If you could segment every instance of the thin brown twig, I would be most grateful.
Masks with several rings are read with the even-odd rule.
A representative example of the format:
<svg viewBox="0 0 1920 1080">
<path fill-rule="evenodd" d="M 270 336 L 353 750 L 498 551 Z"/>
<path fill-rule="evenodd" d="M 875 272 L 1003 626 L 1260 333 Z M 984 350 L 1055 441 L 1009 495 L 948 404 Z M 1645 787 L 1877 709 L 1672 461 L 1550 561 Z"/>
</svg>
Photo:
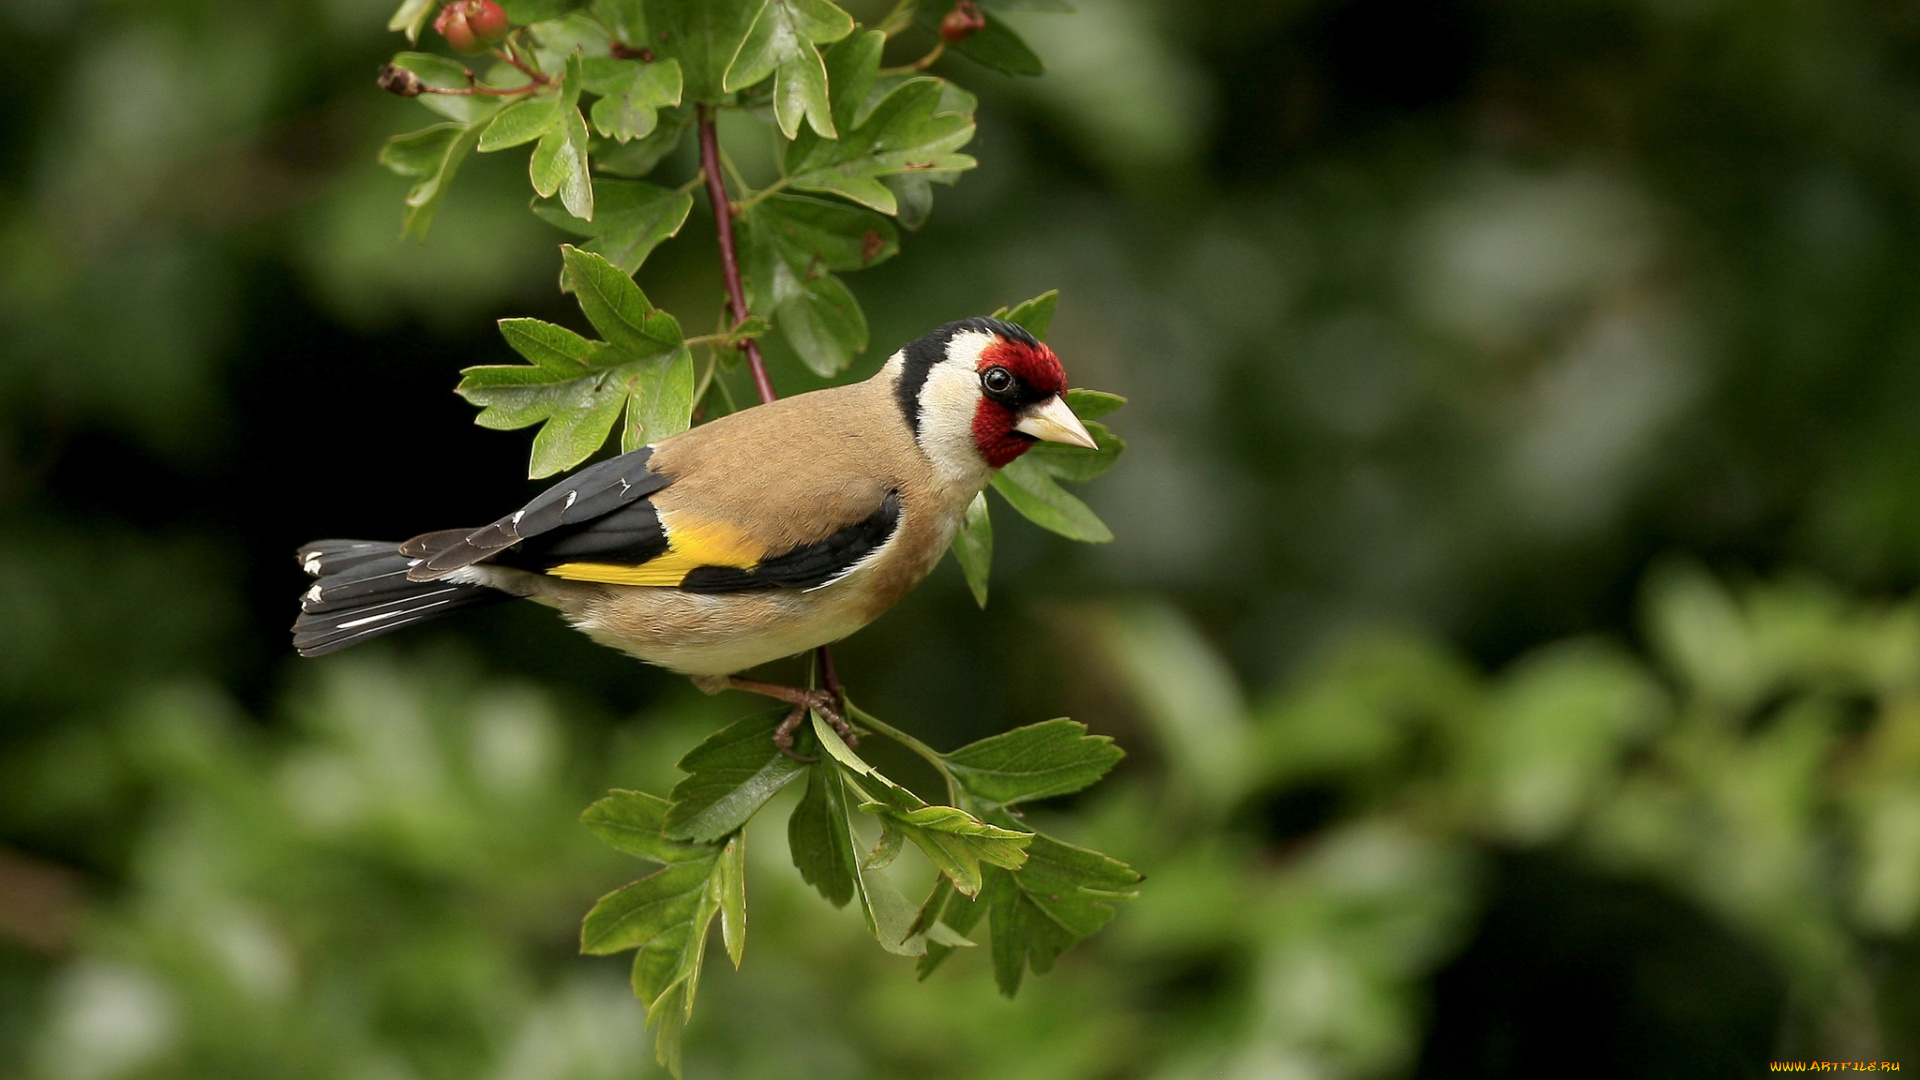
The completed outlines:
<svg viewBox="0 0 1920 1080">
<path fill-rule="evenodd" d="M 703 104 L 696 107 L 702 165 L 715 218 L 723 274 L 735 324 L 744 321 L 749 314 L 740 275 L 732 225 L 733 208 L 727 193 L 720 162 L 717 134 L 712 112 L 709 106 Z M 742 343 L 759 398 L 763 404 L 774 401 L 777 396 L 757 346 L 751 339 Z"/>
<path fill-rule="evenodd" d="M 715 123 L 710 105 L 697 106 L 701 159 L 709 196 L 714 212 L 723 274 L 735 325 L 749 317 L 740 275 L 732 225 L 733 207 L 726 190 Z M 745 353 L 761 404 L 771 403 L 777 397 L 756 343 L 749 338 L 739 345 Z M 823 686 L 837 703 L 843 700 L 843 693 L 829 646 L 822 644 L 817 650 Z"/>
</svg>

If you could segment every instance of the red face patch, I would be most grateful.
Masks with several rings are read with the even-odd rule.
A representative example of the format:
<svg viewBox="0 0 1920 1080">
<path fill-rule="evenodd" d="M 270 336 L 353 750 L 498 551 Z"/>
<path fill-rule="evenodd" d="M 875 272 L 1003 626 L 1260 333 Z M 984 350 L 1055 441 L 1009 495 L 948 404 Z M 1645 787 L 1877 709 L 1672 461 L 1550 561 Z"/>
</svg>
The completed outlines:
<svg viewBox="0 0 1920 1080">
<path fill-rule="evenodd" d="M 1064 369 L 1056 355 L 1044 344 L 1030 345 L 1001 338 L 981 351 L 977 369 L 982 374 L 994 367 L 1003 367 L 1018 379 L 1016 394 L 1012 398 L 999 400 L 983 392 L 972 426 L 977 448 L 989 465 L 999 469 L 1019 457 L 1037 441 L 1033 437 L 1014 430 L 1020 409 L 1063 392 L 1066 387 Z"/>
</svg>

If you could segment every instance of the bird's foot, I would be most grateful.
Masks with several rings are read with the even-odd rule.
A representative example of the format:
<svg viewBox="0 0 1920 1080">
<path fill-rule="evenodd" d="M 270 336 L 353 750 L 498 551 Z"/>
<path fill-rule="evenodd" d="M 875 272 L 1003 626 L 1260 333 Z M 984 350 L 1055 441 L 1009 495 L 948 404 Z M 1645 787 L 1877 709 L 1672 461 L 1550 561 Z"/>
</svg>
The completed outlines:
<svg viewBox="0 0 1920 1080">
<path fill-rule="evenodd" d="M 792 751 L 794 733 L 803 721 L 808 710 L 817 711 L 850 747 L 858 747 L 858 736 L 842 714 L 837 695 L 823 689 L 805 689 L 735 676 L 727 678 L 727 685 L 734 689 L 770 697 L 787 702 L 794 707 L 775 730 L 773 741 L 787 756 L 804 761 L 813 761 Z"/>
</svg>

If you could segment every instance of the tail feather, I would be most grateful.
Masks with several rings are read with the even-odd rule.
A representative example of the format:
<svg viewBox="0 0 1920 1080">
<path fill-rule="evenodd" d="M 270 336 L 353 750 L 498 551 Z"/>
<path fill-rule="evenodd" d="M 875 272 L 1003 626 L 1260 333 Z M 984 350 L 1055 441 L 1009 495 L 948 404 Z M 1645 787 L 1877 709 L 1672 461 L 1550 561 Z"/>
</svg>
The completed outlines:
<svg viewBox="0 0 1920 1080">
<path fill-rule="evenodd" d="M 292 627 L 294 648 L 303 656 L 323 655 L 391 631 L 465 607 L 508 599 L 507 595 L 485 586 L 438 581 L 408 581 L 405 571 L 418 560 L 402 553 L 397 543 L 329 540 L 307 544 L 297 554 L 302 567 L 317 579 L 301 598 L 302 613 Z"/>
</svg>

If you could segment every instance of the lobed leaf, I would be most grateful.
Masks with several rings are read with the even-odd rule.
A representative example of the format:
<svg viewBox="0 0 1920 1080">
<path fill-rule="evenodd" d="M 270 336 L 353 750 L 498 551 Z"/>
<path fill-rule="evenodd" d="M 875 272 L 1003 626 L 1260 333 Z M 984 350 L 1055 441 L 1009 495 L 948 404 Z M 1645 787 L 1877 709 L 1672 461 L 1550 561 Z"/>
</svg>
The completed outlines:
<svg viewBox="0 0 1920 1080">
<path fill-rule="evenodd" d="M 1066 794 L 1084 789 L 1104 776 L 1125 754 L 1109 737 L 1087 735 L 1085 725 L 1063 718 L 1022 727 L 968 745 L 942 757 L 957 779 L 972 797 L 1003 806 Z"/>
<path fill-rule="evenodd" d="M 542 135 L 530 160 L 529 171 L 533 187 L 543 197 L 553 196 L 557 192 L 567 211 L 575 217 L 590 220 L 594 217 L 593 189 L 589 169 L 588 154 L 589 136 L 577 103 L 584 79 L 581 68 L 582 58 L 576 53 L 568 57 L 558 103 L 559 123 Z"/>
<path fill-rule="evenodd" d="M 580 335 L 563 327 L 532 318 L 511 318 L 498 321 L 499 328 L 511 347 L 537 367 L 555 374 L 570 377 L 585 373 L 596 346 Z"/>
<path fill-rule="evenodd" d="M 478 148 L 481 152 L 491 152 L 516 146 L 542 138 L 560 126 L 562 119 L 562 99 L 556 95 L 543 95 L 508 105 L 495 115 L 480 137 Z"/>
<path fill-rule="evenodd" d="M 855 895 L 856 856 L 849 824 L 846 820 L 844 798 L 838 790 L 841 782 L 838 771 L 831 766 L 810 767 L 806 790 L 788 821 L 788 836 L 791 858 L 803 879 L 836 907 L 843 907 Z"/>
<path fill-rule="evenodd" d="M 991 913 L 993 959 L 997 985 L 1009 998 L 1016 993 L 1026 969 L 1045 975 L 1061 952 L 1100 929 L 1115 914 L 1111 901 L 1132 898 L 1142 876 L 1120 861 L 1036 833 L 1026 850 L 1027 860 L 1018 870 L 991 870 L 980 901 Z"/>
<path fill-rule="evenodd" d="M 616 789 L 584 810 L 580 820 L 600 839 L 614 849 L 641 859 L 667 864 L 706 859 L 713 854 L 709 847 L 668 838 L 663 831 L 669 806 L 669 801 L 642 792 Z"/>
<path fill-rule="evenodd" d="M 827 0 L 761 0 L 752 22 L 737 49 L 722 79 L 723 89 L 730 92 L 747 88 L 773 74 L 772 101 L 776 123 L 785 138 L 795 139 L 803 118 L 823 139 L 838 137 L 828 95 L 828 72 L 817 46 L 845 38 L 855 29 L 852 18 Z"/>
<path fill-rule="evenodd" d="M 606 955 L 632 948 L 644 949 L 663 933 L 678 933 L 691 921 L 709 890 L 709 882 L 719 858 L 719 848 L 710 848 L 700 857 L 672 863 L 601 898 L 582 921 L 581 952 L 591 955 Z"/>
<path fill-rule="evenodd" d="M 623 145 L 600 143 L 591 149 L 593 163 L 600 172 L 620 177 L 640 177 L 648 174 L 678 149 L 692 121 L 676 110 L 649 135 Z"/>
<path fill-rule="evenodd" d="M 656 37 L 650 45 L 660 56 L 676 58 L 682 71 L 685 97 L 696 103 L 719 104 L 726 100 L 725 75 L 758 11 L 751 3 L 710 0 L 649 0 L 647 7 L 648 28 Z"/>
<path fill-rule="evenodd" d="M 786 341 L 810 369 L 826 378 L 843 369 L 869 344 L 868 326 L 856 299 L 831 271 L 857 269 L 883 261 L 898 252 L 898 235 L 890 220 L 871 211 L 803 196 L 776 194 L 763 198 L 747 210 L 745 222 L 748 276 L 754 287 L 754 308 L 769 317 Z"/>
<path fill-rule="evenodd" d="M 575 217 L 554 200 L 537 201 L 532 207 L 536 215 L 558 227 L 591 239 L 582 249 L 602 256 L 628 276 L 633 275 L 660 241 L 677 234 L 691 211 L 693 200 L 691 194 L 637 181 L 606 179 L 593 180 L 595 217 L 591 222 Z M 563 272 L 563 292 L 570 290 Z"/>
<path fill-rule="evenodd" d="M 957 890 L 969 896 L 977 895 L 982 885 L 981 863 L 1013 870 L 1025 863 L 1024 849 L 1034 834 L 1011 830 L 984 823 L 959 808 L 926 804 L 909 810 L 889 801 L 873 800 L 860 804 L 859 810 L 880 817 L 886 827 L 913 842 L 941 872 L 951 880 Z"/>
<path fill-rule="evenodd" d="M 630 277 L 600 255 L 563 244 L 561 251 L 567 280 L 584 313 L 609 344 L 633 359 L 656 357 L 681 348 L 684 340 L 676 318 L 652 306 Z"/>
<path fill-rule="evenodd" d="M 990 511 L 983 491 L 976 494 L 966 510 L 960 527 L 952 543 L 952 549 L 970 590 L 978 606 L 983 608 L 987 605 L 989 576 L 993 551 L 993 536 Z"/>
<path fill-rule="evenodd" d="M 672 807 L 666 819 L 665 835 L 682 840 L 714 841 L 737 830 L 777 792 L 805 772 L 806 765 L 781 752 L 771 739 L 782 718 L 778 713 L 744 718 L 709 737 L 681 759 L 677 766 L 688 774 L 672 789 Z"/>
<path fill-rule="evenodd" d="M 923 980 L 932 974 L 957 947 L 974 947 L 977 943 L 966 937 L 987 913 L 988 904 L 959 893 L 944 875 L 937 879 L 933 892 L 923 906 L 915 925 L 930 930 L 937 926 L 946 926 L 951 936 L 943 935 L 936 941 L 930 932 L 926 953 L 916 965 L 918 978 Z"/>
<path fill-rule="evenodd" d="M 890 215 L 897 211 L 897 202 L 892 191 L 879 181 L 879 177 L 922 170 L 961 170 L 973 167 L 973 159 L 953 152 L 973 138 L 974 124 L 970 116 L 941 110 L 943 80 L 922 77 L 909 79 L 893 88 L 858 127 L 842 131 L 839 140 L 826 140 L 811 132 L 802 132 L 788 147 L 783 162 L 790 185 L 798 189 L 836 193 Z"/>
<path fill-rule="evenodd" d="M 656 130 L 659 110 L 679 104 L 683 93 L 683 82 L 679 63 L 671 58 L 651 63 L 615 58 L 592 58 L 583 60 L 584 89 L 603 96 L 592 106 L 591 115 L 595 129 L 622 144 L 649 136 Z"/>
</svg>

